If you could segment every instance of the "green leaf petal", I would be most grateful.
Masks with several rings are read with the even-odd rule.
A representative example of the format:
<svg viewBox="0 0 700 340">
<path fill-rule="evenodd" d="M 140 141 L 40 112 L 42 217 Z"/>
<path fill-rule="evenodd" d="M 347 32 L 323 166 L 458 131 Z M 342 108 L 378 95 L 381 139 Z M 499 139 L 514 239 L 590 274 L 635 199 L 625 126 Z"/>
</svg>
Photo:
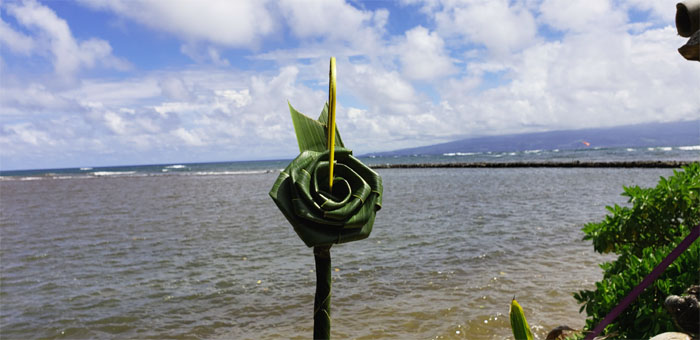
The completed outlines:
<svg viewBox="0 0 700 340">
<path fill-rule="evenodd" d="M 329 114 L 328 109 L 329 107 L 327 102 L 326 102 L 323 109 L 321 114 L 318 119 L 318 120 L 323 126 L 327 128 L 328 124 L 328 116 Z M 344 145 L 340 136 L 337 126 L 336 127 L 335 132 L 336 134 L 335 139 L 335 143 L 336 147 L 344 147 Z M 326 132 L 326 136 L 327 134 L 327 130 L 323 130 Z"/>
<path fill-rule="evenodd" d="M 326 103 L 322 112 L 318 120 L 315 120 L 295 110 L 290 103 L 288 103 L 300 151 L 300 152 L 309 151 L 323 152 L 327 150 L 327 132 L 328 110 L 328 104 Z M 336 129 L 336 147 L 344 147 L 343 143 L 337 128 Z"/>
</svg>

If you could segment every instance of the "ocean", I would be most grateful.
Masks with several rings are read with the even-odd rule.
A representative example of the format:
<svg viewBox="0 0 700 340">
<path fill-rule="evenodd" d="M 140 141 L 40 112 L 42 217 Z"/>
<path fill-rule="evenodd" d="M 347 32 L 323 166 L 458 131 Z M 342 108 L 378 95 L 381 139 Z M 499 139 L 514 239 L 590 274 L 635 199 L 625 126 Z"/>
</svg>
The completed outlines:
<svg viewBox="0 0 700 340">
<path fill-rule="evenodd" d="M 302 243 L 267 194 L 286 161 L 275 161 L 152 165 L 41 170 L 3 171 L 0 175 L 0 336 L 4 339 L 46 338 L 51 339 L 135 338 L 144 339 L 307 339 L 311 337 L 315 278 L 313 252 Z M 582 225 L 603 219 L 606 205 L 625 204 L 621 186 L 654 186 L 660 177 L 672 176 L 674 169 L 557 168 L 439 169 L 378 169 L 384 183 L 384 201 L 369 239 L 332 246 L 333 285 L 332 312 L 332 337 L 360 339 L 506 339 L 512 337 L 507 314 L 511 298 L 517 298 L 537 336 L 542 339 L 548 330 L 563 324 L 580 329 L 586 316 L 581 313 L 571 293 L 590 288 L 603 276 L 597 264 L 611 258 L 594 253 L 591 243 L 582 241 Z M 367 164 L 381 164 L 551 160 L 700 160 L 700 146 L 662 147 L 647 148 L 587 149 L 582 151 L 534 150 L 511 153 L 454 154 L 363 159 Z"/>
</svg>

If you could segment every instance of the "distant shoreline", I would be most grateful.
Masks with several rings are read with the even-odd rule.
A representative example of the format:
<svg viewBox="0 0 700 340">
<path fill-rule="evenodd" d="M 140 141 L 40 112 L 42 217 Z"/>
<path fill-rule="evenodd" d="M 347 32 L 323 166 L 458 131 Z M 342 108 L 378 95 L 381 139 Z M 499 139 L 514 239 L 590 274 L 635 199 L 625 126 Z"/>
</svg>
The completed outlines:
<svg viewBox="0 0 700 340">
<path fill-rule="evenodd" d="M 542 162 L 496 162 L 442 163 L 416 163 L 394 164 L 383 164 L 371 165 L 370 167 L 374 169 L 418 168 L 679 168 L 695 162 L 688 161 L 572 161 L 558 162 L 544 161 Z"/>
</svg>

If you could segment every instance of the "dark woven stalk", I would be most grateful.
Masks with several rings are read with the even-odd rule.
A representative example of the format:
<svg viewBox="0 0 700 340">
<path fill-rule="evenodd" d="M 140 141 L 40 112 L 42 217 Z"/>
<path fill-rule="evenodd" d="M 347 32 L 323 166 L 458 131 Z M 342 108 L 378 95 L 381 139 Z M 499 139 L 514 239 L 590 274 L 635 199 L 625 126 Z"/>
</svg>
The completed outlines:
<svg viewBox="0 0 700 340">
<path fill-rule="evenodd" d="M 316 246 L 314 250 L 316 273 L 317 279 L 314 306 L 314 328 L 313 339 L 330 339 L 331 319 L 330 312 L 331 290 L 331 267 L 330 246 Z"/>
</svg>

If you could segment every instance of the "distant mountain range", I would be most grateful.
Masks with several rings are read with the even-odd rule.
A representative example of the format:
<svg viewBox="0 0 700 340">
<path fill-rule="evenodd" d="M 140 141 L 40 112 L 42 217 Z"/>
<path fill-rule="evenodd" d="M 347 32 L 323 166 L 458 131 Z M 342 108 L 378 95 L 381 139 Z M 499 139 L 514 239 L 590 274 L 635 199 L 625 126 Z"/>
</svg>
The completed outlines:
<svg viewBox="0 0 700 340">
<path fill-rule="evenodd" d="M 565 150 L 593 147 L 609 148 L 614 147 L 636 147 L 669 146 L 700 145 L 700 120 L 667 123 L 652 123 L 604 128 L 598 128 L 517 134 L 471 138 L 433 145 L 367 154 L 372 156 L 429 155 L 462 152 L 496 152 L 538 150 L 552 150 L 556 149 Z"/>
</svg>

